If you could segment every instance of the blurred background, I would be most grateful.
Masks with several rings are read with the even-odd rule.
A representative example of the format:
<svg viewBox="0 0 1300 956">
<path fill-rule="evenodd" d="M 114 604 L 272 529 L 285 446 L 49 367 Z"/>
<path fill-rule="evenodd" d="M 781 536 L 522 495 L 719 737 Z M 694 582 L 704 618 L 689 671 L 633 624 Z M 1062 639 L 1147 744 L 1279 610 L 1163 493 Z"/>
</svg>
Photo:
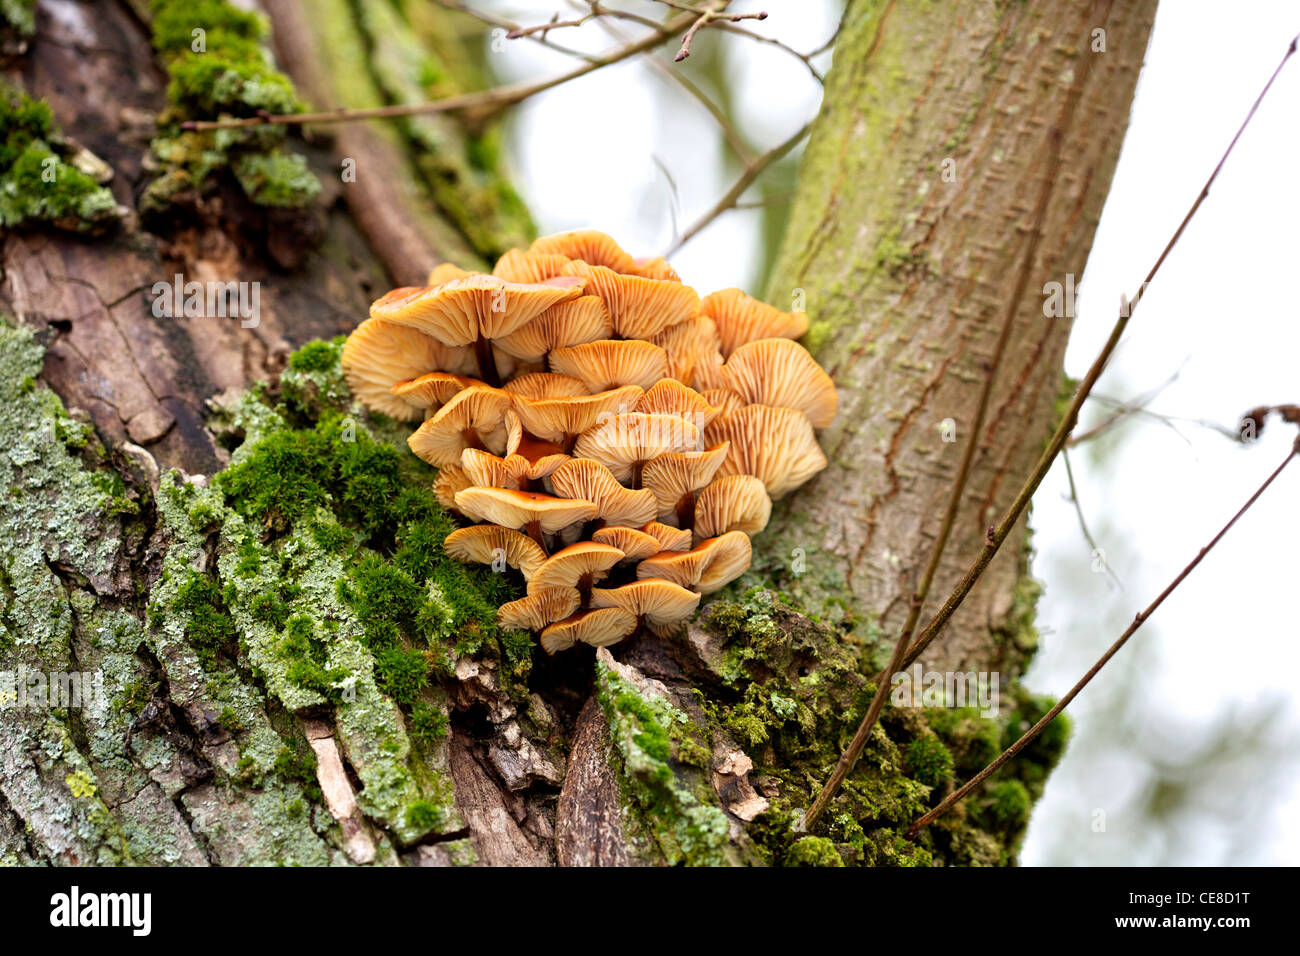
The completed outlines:
<svg viewBox="0 0 1300 956">
<path fill-rule="evenodd" d="M 1046 589 L 1037 613 L 1043 642 L 1026 682 L 1036 691 L 1061 695 L 1210 538 L 1285 454 L 1295 430 L 1273 422 L 1252 445 L 1231 440 L 1243 412 L 1260 405 L 1300 401 L 1300 309 L 1292 292 L 1300 264 L 1300 190 L 1295 189 L 1300 142 L 1299 60 L 1285 69 L 1211 193 L 1150 290 L 1075 433 L 1101 428 L 1070 452 L 1078 508 L 1060 461 L 1034 499 L 1035 573 Z M 1300 469 L 1291 468 L 1073 705 L 1073 740 L 1033 816 L 1021 859 L 1026 865 L 1300 864 L 1300 620 L 1293 601 L 1300 565 Z M 761 297 L 798 169 L 799 149 L 767 169 L 739 205 L 681 244 L 754 157 L 787 139 L 816 113 L 830 52 L 800 58 L 781 48 L 709 32 L 676 67 L 671 52 L 624 62 L 535 97 L 513 111 L 508 128 L 512 172 L 543 234 L 588 225 L 609 232 L 636 255 L 668 254 L 685 281 L 704 291 L 736 285 Z M 1121 292 L 1131 296 L 1199 190 L 1300 24 L 1294 0 L 1244 0 L 1226 8 L 1208 0 L 1178 0 L 1159 9 L 1123 152 L 1082 283 L 1065 370 L 1082 376 L 1113 323 Z M 745 27 L 807 54 L 832 38 L 842 5 L 838 0 L 742 0 L 734 12 L 769 11 L 769 19 Z M 569 69 L 575 60 L 538 42 L 484 32 L 490 62 L 502 82 L 541 78 Z M 473 0 L 474 10 L 527 25 L 586 6 Z M 595 23 L 552 32 L 549 41 L 595 54 L 627 37 Z M 729 134 L 672 71 L 722 105 Z M 1101 572 L 1080 524 L 1080 511 L 1110 573 Z M 592 135 L 574 137 L 575 116 Z"/>
</svg>

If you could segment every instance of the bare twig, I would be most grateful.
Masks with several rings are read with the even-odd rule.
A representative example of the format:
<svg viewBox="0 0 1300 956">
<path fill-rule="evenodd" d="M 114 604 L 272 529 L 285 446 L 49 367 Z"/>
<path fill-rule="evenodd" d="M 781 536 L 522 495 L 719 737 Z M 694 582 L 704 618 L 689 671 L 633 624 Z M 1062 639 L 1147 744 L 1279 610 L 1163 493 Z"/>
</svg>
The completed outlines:
<svg viewBox="0 0 1300 956">
<path fill-rule="evenodd" d="M 1210 189 L 1280 72 L 1296 51 L 1298 37 L 1291 41 L 1282 59 L 1249 110 L 1244 120 L 1181 222 L 1151 268 L 1131 303 L 1122 301 L 1119 315 L 1106 342 L 1082 381 L 1067 411 L 1031 474 L 998 524 L 989 530 L 985 545 L 947 600 L 914 643 L 901 665 L 905 669 L 918 658 L 941 631 L 975 585 L 1024 511 L 1077 422 L 1079 411 L 1101 375 L 1142 298 L 1143 292 L 1156 275 L 1209 193 Z"/>
<path fill-rule="evenodd" d="M 681 46 L 673 60 L 679 62 L 689 57 L 693 40 L 699 31 L 712 25 L 732 24 L 746 20 L 764 20 L 769 15 L 765 12 L 745 14 L 728 14 L 724 12 L 730 0 L 718 0 L 710 5 L 702 8 L 666 0 L 658 0 L 673 9 L 691 11 L 697 15 L 697 19 L 691 24 L 683 38 Z"/>
<path fill-rule="evenodd" d="M 1102 549 L 1097 544 L 1088 527 L 1076 486 L 1067 448 L 1063 447 L 1061 453 L 1066 473 L 1070 494 L 1070 500 L 1073 504 L 1082 533 L 1094 555 L 1100 553 L 1103 566 L 1106 572 L 1118 587 L 1124 591 L 1123 585 L 1106 560 Z"/>
<path fill-rule="evenodd" d="M 462 0 L 434 0 L 442 7 L 461 13 L 489 26 L 507 30 L 507 37 L 512 32 L 519 29 L 520 25 L 504 18 L 473 9 L 470 5 Z M 597 58 L 595 55 L 573 49 L 554 42 L 548 36 L 541 34 L 529 34 L 526 38 L 554 51 L 586 61 L 591 61 Z"/>
<path fill-rule="evenodd" d="M 1000 755 L 968 782 L 945 798 L 934 808 L 916 820 L 907 831 L 908 838 L 915 838 L 919 831 L 950 810 L 954 805 L 967 796 L 1036 738 L 1065 708 L 1115 655 L 1141 626 L 1177 588 L 1237 522 L 1254 504 L 1294 458 L 1300 455 L 1300 437 L 1298 437 L 1287 456 L 1220 530 L 1146 608 L 1136 614 L 1133 621 L 1120 636 L 1077 683 L 1036 723 Z"/>
<path fill-rule="evenodd" d="M 910 601 L 908 615 L 896 641 L 890 661 L 878 680 L 875 694 L 853 738 L 805 815 L 804 826 L 810 831 L 858 760 L 890 692 L 892 680 L 906 654 L 956 520 L 977 451 L 992 393 L 1014 324 L 1036 262 L 1048 206 L 1059 174 L 1064 130 L 1068 129 L 1086 81 L 1089 61 L 1084 61 L 1084 67 L 1063 103 L 1056 123 L 1048 135 L 1048 156 L 1043 177 L 1024 244 L 1024 250 L 1012 293 L 1008 298 L 998 337 L 988 364 L 968 439 L 942 522 L 922 578 Z"/>
<path fill-rule="evenodd" d="M 512 84 L 417 104 L 396 104 L 387 106 L 356 109 L 339 109 L 315 113 L 273 114 L 262 112 L 256 116 L 237 119 L 210 121 L 191 121 L 181 124 L 183 130 L 204 131 L 271 125 L 291 125 L 337 123 L 379 118 L 392 118 L 467 110 L 496 111 L 604 67 L 655 48 L 667 40 L 691 20 L 690 15 L 682 15 L 667 22 L 657 31 L 604 55 L 589 60 L 567 72 L 543 81 Z"/>
<path fill-rule="evenodd" d="M 748 163 L 741 175 L 724 196 L 675 240 L 664 256 L 671 256 L 724 212 L 734 208 L 744 193 L 767 168 L 787 154 L 807 136 L 812 123 L 807 123 L 785 141 Z"/>
</svg>

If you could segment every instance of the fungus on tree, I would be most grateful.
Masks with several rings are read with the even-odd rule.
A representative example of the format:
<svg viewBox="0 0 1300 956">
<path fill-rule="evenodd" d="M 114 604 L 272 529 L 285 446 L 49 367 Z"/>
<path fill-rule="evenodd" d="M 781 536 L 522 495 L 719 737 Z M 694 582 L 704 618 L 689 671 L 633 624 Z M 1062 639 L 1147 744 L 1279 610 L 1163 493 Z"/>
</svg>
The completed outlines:
<svg viewBox="0 0 1300 956">
<path fill-rule="evenodd" d="M 694 613 L 700 602 L 701 594 L 687 589 L 671 581 L 660 578 L 649 578 L 628 583 L 616 588 L 594 588 L 590 599 L 594 607 L 619 607 L 649 624 L 662 627 L 679 623 Z"/>
<path fill-rule="evenodd" d="M 580 642 L 595 647 L 607 646 L 616 643 L 634 632 L 637 625 L 636 616 L 620 608 L 611 607 L 584 611 L 550 625 L 541 632 L 540 641 L 544 650 L 551 654 L 567 649 Z"/>
<path fill-rule="evenodd" d="M 719 475 L 742 474 L 753 475 L 763 482 L 771 498 L 778 499 L 805 482 L 827 465 L 827 460 L 816 440 L 811 423 L 803 413 L 793 409 L 748 404 L 732 414 L 713 423 L 704 433 L 704 440 L 711 444 L 729 442 L 727 457 L 719 471 Z"/>
<path fill-rule="evenodd" d="M 752 551 L 749 537 L 741 531 L 732 531 L 717 537 L 706 539 L 689 551 L 664 551 L 641 562 L 637 570 L 638 579 L 654 577 L 665 579 L 686 588 L 697 590 L 702 594 L 712 593 L 738 577 L 749 567 Z"/>
<path fill-rule="evenodd" d="M 739 289 L 731 288 L 711 293 L 701 300 L 700 314 L 712 320 L 716 329 L 721 354 L 726 359 L 741 345 L 758 340 L 774 338 L 796 339 L 808 332 L 808 320 L 805 312 L 784 312 L 749 296 Z"/>
<path fill-rule="evenodd" d="M 556 586 L 540 589 L 518 600 L 503 604 L 498 610 L 498 623 L 505 628 L 539 631 L 550 624 L 570 616 L 576 612 L 580 605 L 579 591 L 574 587 Z"/>
<path fill-rule="evenodd" d="M 460 464 L 461 452 L 467 448 L 479 448 L 497 454 L 505 453 L 508 434 L 505 415 L 511 404 L 510 396 L 502 390 L 485 386 L 462 389 L 408 438 L 408 446 L 421 459 L 437 467 Z"/>
<path fill-rule="evenodd" d="M 452 347 L 472 346 L 477 366 L 477 377 L 495 387 L 502 379 L 492 343 L 514 332 L 559 302 L 578 297 L 582 291 L 584 279 L 571 277 L 558 277 L 534 284 L 512 283 L 490 275 L 471 275 L 429 287 L 396 289 L 375 302 L 371 308 L 371 317 L 415 328 Z"/>
<path fill-rule="evenodd" d="M 534 540 L 519 532 L 499 525 L 481 524 L 458 529 L 450 533 L 444 541 L 444 550 L 446 554 L 458 560 L 470 563 L 493 564 L 500 561 L 520 571 L 527 578 L 531 577 L 546 559 L 546 554 Z"/>
<path fill-rule="evenodd" d="M 551 352 L 549 360 L 551 371 L 582 380 L 590 392 L 603 391 L 627 385 L 637 385 L 646 390 L 667 375 L 667 355 L 662 348 L 650 342 L 638 340 L 598 340 L 593 342 L 557 349 Z"/>
<path fill-rule="evenodd" d="M 488 276 L 444 264 L 431 272 L 428 287 L 395 290 L 378 300 L 344 347 L 343 368 L 357 400 L 372 410 L 419 424 L 407 441 L 413 453 L 439 469 L 431 485 L 440 504 L 473 524 L 450 533 L 443 546 L 449 557 L 520 572 L 524 595 L 499 607 L 498 625 L 537 632 L 548 654 L 579 644 L 602 646 L 619 641 L 642 625 L 655 634 L 677 626 L 696 611 L 700 601 L 747 570 L 752 554 L 749 537 L 765 528 L 775 500 L 809 479 L 827 464 L 813 432 L 834 418 L 835 385 L 794 338 L 806 331 L 806 316 L 782 312 L 732 289 L 700 298 L 663 259 L 634 259 L 606 234 L 585 230 L 541 238 L 528 249 L 507 251 Z"/>
<path fill-rule="evenodd" d="M 458 509 L 468 517 L 510 529 L 523 529 L 545 551 L 549 550 L 544 535 L 553 534 L 574 523 L 588 520 L 594 516 L 596 507 L 591 501 L 562 499 L 543 494 L 518 490 L 483 487 L 470 487 L 456 494 L 455 499 Z"/>
<path fill-rule="evenodd" d="M 695 500 L 693 530 L 699 540 L 722 535 L 730 531 L 737 530 L 751 536 L 765 529 L 770 517 L 772 502 L 762 482 L 753 475 L 726 475 L 709 484 Z"/>
<path fill-rule="evenodd" d="M 602 420 L 621 411 L 629 411 L 645 393 L 638 385 L 629 385 L 592 394 L 535 399 L 518 396 L 514 399 L 514 409 L 527 432 L 541 439 L 559 444 L 566 449 L 570 449 L 578 436 L 592 429 Z"/>
<path fill-rule="evenodd" d="M 369 408 L 402 421 L 420 420 L 423 416 L 421 410 L 391 392 L 396 382 L 415 378 L 433 369 L 468 370 L 474 367 L 470 350 L 451 348 L 419 330 L 375 319 L 368 319 L 360 324 L 346 340 L 341 357 L 341 366 L 346 380 L 355 397 Z"/>
</svg>

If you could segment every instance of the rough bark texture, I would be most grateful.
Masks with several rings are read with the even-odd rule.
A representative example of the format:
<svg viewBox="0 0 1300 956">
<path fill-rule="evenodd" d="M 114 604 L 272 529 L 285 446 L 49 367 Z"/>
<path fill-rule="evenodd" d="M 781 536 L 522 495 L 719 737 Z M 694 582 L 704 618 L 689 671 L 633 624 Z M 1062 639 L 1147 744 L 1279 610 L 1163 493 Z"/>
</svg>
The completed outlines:
<svg viewBox="0 0 1300 956">
<path fill-rule="evenodd" d="M 93 240 L 29 228 L 4 237 L 0 374 L 0 670 L 102 673 L 106 698 L 97 707 L 9 706 L 0 711 L 0 862 L 189 864 L 957 864 L 1009 862 L 1063 736 L 1048 736 L 981 796 L 912 844 L 900 832 L 960 778 L 972 773 L 1045 704 L 1013 689 L 994 719 L 951 708 L 889 710 L 819 832 L 803 836 L 796 823 L 871 698 L 872 649 L 762 591 L 737 588 L 673 639 L 639 636 L 598 654 L 546 655 L 495 624 L 495 606 L 517 595 L 518 583 L 444 558 L 438 543 L 451 525 L 427 492 L 432 472 L 404 451 L 405 428 L 363 414 L 342 386 L 336 344 L 310 343 L 351 329 L 374 296 L 446 259 L 474 267 L 528 238 L 528 218 L 495 171 L 492 129 L 445 116 L 330 130 L 292 141 L 323 186 L 314 202 L 286 209 L 256 205 L 227 170 L 206 188 L 172 194 L 165 214 L 137 215 L 160 172 L 153 116 L 168 109 L 167 79 L 149 47 L 149 3 L 49 1 L 39 6 L 36 36 L 8 76 L 52 106 L 59 125 L 113 168 L 113 196 L 130 211 L 120 228 Z M 1083 56 L 1098 56 L 1081 97 L 1032 287 L 1081 269 L 1114 163 L 1151 18 L 1147 2 L 1110 14 L 1106 54 L 1087 52 L 1100 12 L 1061 1 L 928 7 L 851 2 L 824 109 L 809 147 L 772 300 L 806 290 L 813 348 L 838 380 L 843 412 L 824 436 L 832 468 L 780 509 L 756 546 L 759 584 L 782 578 L 810 608 L 895 621 L 907 572 L 924 562 L 1020 243 L 1046 134 Z M 363 106 L 443 95 L 481 82 L 465 20 L 394 0 L 265 0 L 274 51 L 312 105 Z M 1043 318 L 1037 293 L 1023 304 L 941 590 L 1025 472 L 1050 422 L 1067 320 Z M 996 667 L 1016 613 L 1032 620 L 1014 553 L 976 593 L 944 658 Z M 261 281 L 261 321 L 154 318 L 150 290 L 179 271 L 188 280 Z M 954 417 L 959 444 L 941 444 L 933 426 Z M 805 550 L 806 572 L 787 574 L 793 549 Z M 942 182 L 940 161 L 957 160 L 957 182 Z"/>
<path fill-rule="evenodd" d="M 846 13 L 822 111 L 811 136 L 786 237 L 769 288 L 769 300 L 783 306 L 802 293 L 812 324 L 808 345 L 840 386 L 841 413 L 821 437 L 832 465 L 775 513 L 763 546 L 772 570 L 803 602 L 835 619 L 873 614 L 886 634 L 896 633 L 937 534 L 966 442 L 980 442 L 970 480 L 922 621 L 938 607 L 970 563 L 1038 457 L 1054 422 L 1070 318 L 1044 316 L 1044 283 L 1080 279 L 1115 166 L 1154 15 L 1155 2 L 922 3 L 852 0 Z M 1017 668 L 1028 647 L 1015 647 L 1025 533 L 1021 524 L 926 660 L 935 670 Z M 970 434 L 978 398 L 1025 250 L 1031 214 L 1048 165 L 1048 138 L 1071 94 L 1080 97 L 1069 128 L 1062 129 L 1062 157 L 1034 264 L 981 434 Z M 1105 30 L 1105 52 L 1093 52 L 1095 29 Z M 807 570 L 792 575 L 793 558 L 803 555 Z M 946 442 L 944 420 L 956 423 Z"/>
</svg>

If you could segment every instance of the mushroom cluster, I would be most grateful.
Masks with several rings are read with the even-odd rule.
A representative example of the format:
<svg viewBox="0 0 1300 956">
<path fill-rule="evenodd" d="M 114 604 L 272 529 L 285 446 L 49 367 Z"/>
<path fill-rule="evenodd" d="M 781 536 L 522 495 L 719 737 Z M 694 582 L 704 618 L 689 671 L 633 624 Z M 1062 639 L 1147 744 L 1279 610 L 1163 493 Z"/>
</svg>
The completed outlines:
<svg viewBox="0 0 1300 956">
<path fill-rule="evenodd" d="M 598 646 L 616 643 L 643 624 L 661 634 L 693 614 L 701 598 L 742 575 L 751 561 L 750 536 L 765 528 L 773 504 L 827 465 L 813 430 L 830 424 L 838 407 L 834 383 L 796 339 L 807 330 L 807 315 L 780 311 L 732 288 L 701 297 L 662 259 L 635 259 L 602 232 L 578 231 L 546 237 L 501 257 L 490 275 L 470 273 L 446 263 L 432 270 L 426 287 L 394 289 L 377 301 L 343 347 L 342 368 L 355 395 L 372 411 L 420 424 L 408 440 L 413 453 L 439 470 L 432 486 L 441 504 L 475 522 L 448 535 L 444 550 L 455 559 L 517 569 L 527 583 L 526 596 L 499 608 L 500 625 L 537 631 L 548 654 L 581 643 Z"/>
</svg>

